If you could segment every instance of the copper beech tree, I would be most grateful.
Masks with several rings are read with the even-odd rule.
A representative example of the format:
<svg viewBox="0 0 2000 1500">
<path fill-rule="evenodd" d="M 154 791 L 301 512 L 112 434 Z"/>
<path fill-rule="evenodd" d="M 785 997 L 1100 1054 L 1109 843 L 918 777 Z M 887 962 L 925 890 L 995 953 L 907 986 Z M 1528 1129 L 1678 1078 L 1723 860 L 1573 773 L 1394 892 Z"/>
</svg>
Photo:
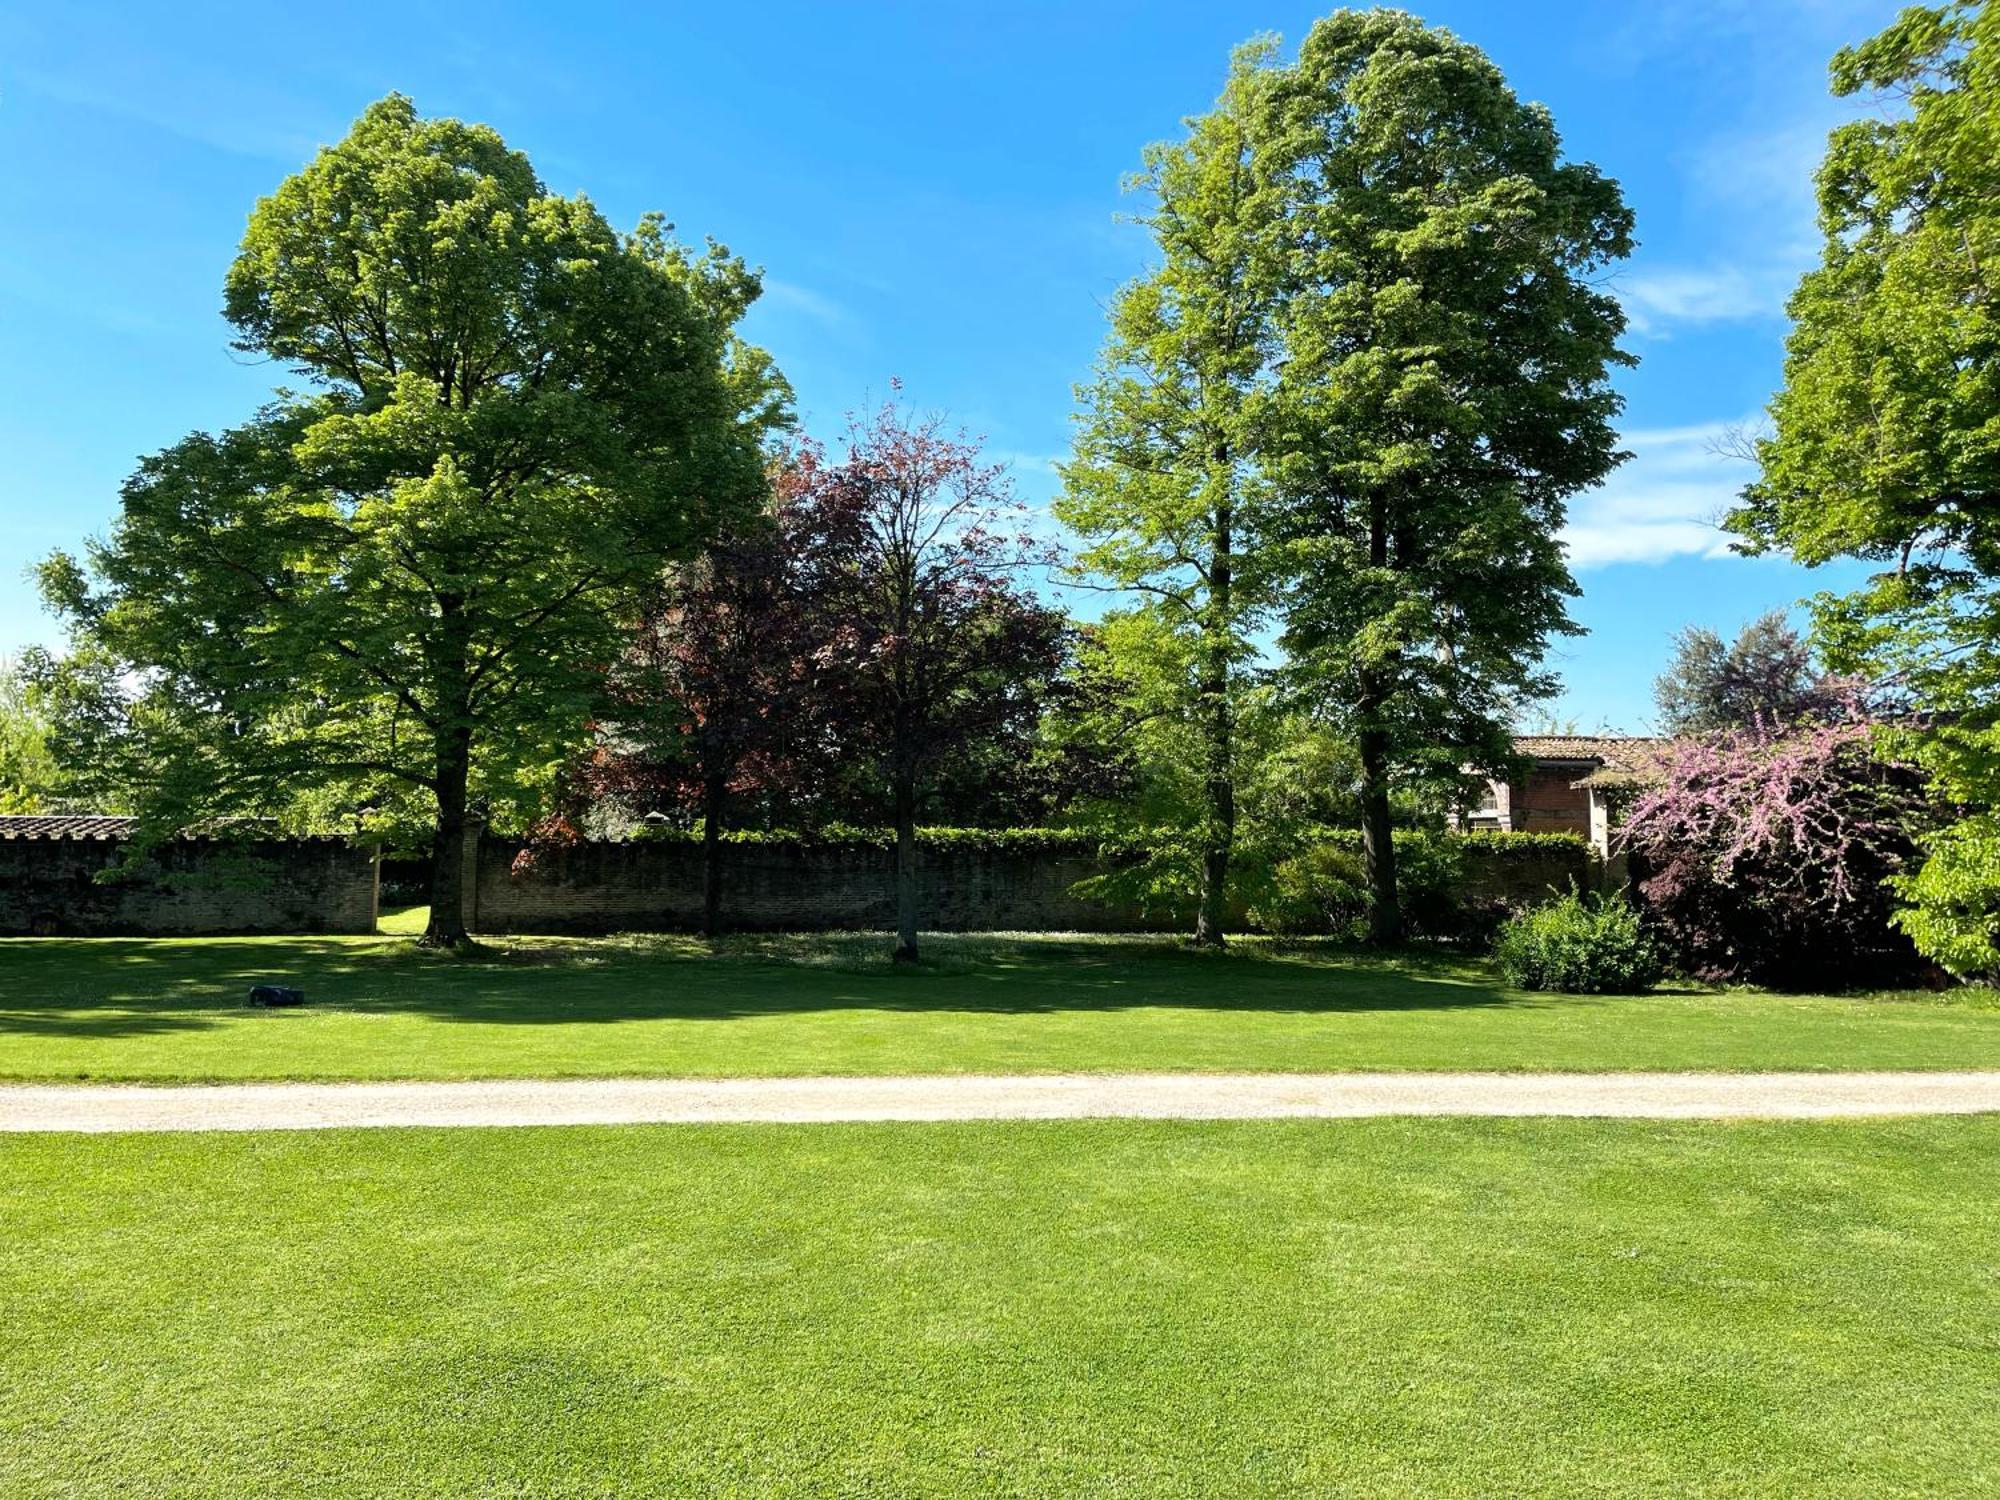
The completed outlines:
<svg viewBox="0 0 2000 1500">
<path fill-rule="evenodd" d="M 827 608 L 834 579 L 858 557 L 858 508 L 803 489 L 798 465 L 778 465 L 771 509 L 699 557 L 668 570 L 641 613 L 629 643 L 608 674 L 609 711 L 597 745 L 569 775 L 565 807 L 535 830 L 540 844 L 575 839 L 582 805 L 609 800 L 637 813 L 694 808 L 701 822 L 704 852 L 704 931 L 713 937 L 722 927 L 724 833 L 735 799 L 756 796 L 768 800 L 800 791 L 815 774 L 826 775 L 839 758 L 837 713 L 851 665 L 833 645 Z"/>
<path fill-rule="evenodd" d="M 894 826 L 898 960 L 918 955 L 917 818 L 950 778 L 988 773 L 996 746 L 1025 750 L 1071 652 L 1066 617 L 1028 591 L 1026 573 L 1052 559 L 1029 531 L 1002 466 L 986 464 L 966 438 L 891 404 L 853 422 L 838 450 L 803 440 L 776 466 L 770 513 L 693 562 L 670 570 L 610 677 L 611 712 L 596 747 L 571 777 L 572 804 L 611 799 L 631 810 L 695 810 L 703 827 L 706 931 L 723 926 L 724 832 L 734 805 L 836 804 Z M 543 825 L 546 842 L 576 837 L 575 807 Z"/>
<path fill-rule="evenodd" d="M 1053 560 L 1050 548 L 1034 539 L 1002 466 L 986 464 L 968 438 L 890 403 L 851 423 L 838 460 L 812 444 L 798 450 L 788 482 L 800 497 L 840 518 L 838 531 L 853 538 L 853 554 L 825 578 L 823 647 L 840 666 L 827 683 L 833 695 L 820 709 L 855 753 L 871 761 L 886 786 L 895 839 L 896 961 L 918 957 L 917 819 L 941 769 L 966 747 L 1035 716 L 1044 689 L 1067 660 L 1070 628 L 1063 614 L 1029 592 L 1024 574 Z"/>
</svg>

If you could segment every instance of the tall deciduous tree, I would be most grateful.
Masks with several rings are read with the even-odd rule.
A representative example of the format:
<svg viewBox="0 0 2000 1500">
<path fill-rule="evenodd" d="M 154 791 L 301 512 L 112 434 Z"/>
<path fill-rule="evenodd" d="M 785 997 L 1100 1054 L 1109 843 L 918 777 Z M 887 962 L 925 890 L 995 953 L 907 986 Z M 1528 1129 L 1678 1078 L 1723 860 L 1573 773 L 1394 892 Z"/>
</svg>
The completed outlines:
<svg viewBox="0 0 2000 1500">
<path fill-rule="evenodd" d="M 1197 945 L 1222 946 L 1229 872 L 1238 819 L 1239 727 L 1243 697 L 1254 676 L 1263 597 L 1257 513 L 1245 490 L 1256 478 L 1252 415 L 1257 384 L 1267 371 L 1272 283 L 1253 137 L 1271 46 L 1259 43 L 1238 52 L 1226 91 L 1212 112 L 1191 121 L 1185 141 L 1150 147 L 1135 185 L 1153 198 L 1146 222 L 1161 257 L 1156 270 L 1120 290 L 1111 309 L 1111 332 L 1094 382 L 1081 391 L 1082 413 L 1056 514 L 1088 542 L 1076 561 L 1081 569 L 1141 602 L 1110 617 L 1097 639 L 1139 718 L 1180 720 L 1201 744 L 1205 790 L 1200 827 L 1201 885 L 1194 936 Z"/>
<path fill-rule="evenodd" d="M 45 708 L 38 702 L 31 675 L 17 662 L 0 656 L 0 814 L 23 814 L 47 811 L 56 785 L 56 770 L 47 745 L 48 731 Z"/>
<path fill-rule="evenodd" d="M 87 638 L 127 665 L 142 684 L 131 727 L 162 768 L 151 810 L 162 821 L 279 805 L 300 785 L 396 783 L 419 790 L 436 808 L 433 943 L 462 942 L 461 846 L 472 791 L 549 773 L 583 731 L 626 622 L 660 569 L 756 509 L 765 494 L 762 442 L 786 398 L 767 360 L 731 332 L 758 289 L 757 277 L 719 247 L 691 257 L 655 218 L 620 236 L 586 199 L 555 196 L 491 128 L 419 117 L 408 99 L 394 95 L 370 107 L 347 136 L 258 204 L 227 282 L 226 310 L 244 350 L 292 366 L 309 389 L 283 393 L 241 428 L 191 437 L 146 461 L 124 489 L 121 517 L 84 566 L 58 556 L 43 569 L 46 592 Z"/>
<path fill-rule="evenodd" d="M 1051 560 L 1025 527 L 1024 508 L 1012 497 L 1003 468 L 984 464 L 972 443 L 947 433 L 939 420 L 915 418 L 890 403 L 850 428 L 844 457 L 835 462 L 811 444 L 795 455 L 793 483 L 819 507 L 850 511 L 859 539 L 853 562 L 828 588 L 826 650 L 846 665 L 836 712 L 845 741 L 874 759 L 888 785 L 896 843 L 897 962 L 918 957 L 917 816 L 940 768 L 963 748 L 1011 726 L 1031 731 L 1044 691 L 1066 661 L 1069 629 L 1063 614 L 1030 594 L 1020 578 L 1024 569 Z"/>
<path fill-rule="evenodd" d="M 857 505 L 819 505 L 792 466 L 780 465 L 771 511 L 714 543 L 702 557 L 673 567 L 646 603 L 628 648 L 613 668 L 612 701 L 603 737 L 577 779 L 580 793 L 614 797 L 638 812 L 673 806 L 695 808 L 704 831 L 704 931 L 720 932 L 723 890 L 722 837 L 732 798 L 754 793 L 769 797 L 798 793 L 810 777 L 827 775 L 836 759 L 836 709 L 852 677 L 851 665 L 828 640 L 836 627 L 828 609 L 838 583 L 856 564 L 861 538 Z"/>
<path fill-rule="evenodd" d="M 1725 643 L 1714 631 L 1694 625 L 1677 634 L 1673 659 L 1654 684 L 1663 732 L 1678 736 L 1741 728 L 1773 729 L 1840 708 L 1845 685 L 1825 678 L 1816 668 L 1810 645 L 1788 624 L 1782 611 L 1772 611 L 1747 624 L 1733 643 Z"/>
<path fill-rule="evenodd" d="M 1453 775 L 1465 760 L 1500 769 L 1508 751 L 1502 728 L 1518 705 L 1553 688 L 1539 664 L 1551 636 L 1575 632 L 1565 604 L 1576 592 L 1559 539 L 1567 497 L 1605 477 L 1618 461 L 1609 370 L 1630 360 L 1616 344 L 1625 319 L 1595 277 L 1630 249 L 1631 218 L 1616 184 L 1587 164 L 1566 162 L 1547 110 L 1518 100 L 1495 65 L 1474 47 L 1397 11 L 1341 11 L 1311 28 L 1295 65 L 1276 71 L 1256 161 L 1274 185 L 1288 283 L 1277 307 L 1275 375 L 1264 406 L 1263 462 L 1276 496 L 1265 530 L 1285 543 L 1284 641 L 1298 681 L 1358 746 L 1374 938 L 1399 936 L 1389 794 L 1399 778 Z"/>
<path fill-rule="evenodd" d="M 2000 10 L 1974 3 L 1908 9 L 1885 32 L 1833 59 L 1835 93 L 1887 96 L 1900 108 L 1835 130 L 1818 178 L 1824 257 L 1793 294 L 1784 387 L 1770 405 L 1774 434 L 1757 446 L 1762 472 L 1729 522 L 1753 551 L 1781 547 L 1809 566 L 1846 556 L 1884 565 L 1857 593 L 1816 600 L 1815 639 L 1832 668 L 1888 678 L 1935 718 L 1927 730 L 1901 724 L 1884 733 L 1891 751 L 1916 758 L 1960 816 L 1928 840 L 1923 865 L 1897 882 L 1909 905 L 1897 918 L 1922 950 L 1959 974 L 2000 972 L 2000 307 Z"/>
</svg>

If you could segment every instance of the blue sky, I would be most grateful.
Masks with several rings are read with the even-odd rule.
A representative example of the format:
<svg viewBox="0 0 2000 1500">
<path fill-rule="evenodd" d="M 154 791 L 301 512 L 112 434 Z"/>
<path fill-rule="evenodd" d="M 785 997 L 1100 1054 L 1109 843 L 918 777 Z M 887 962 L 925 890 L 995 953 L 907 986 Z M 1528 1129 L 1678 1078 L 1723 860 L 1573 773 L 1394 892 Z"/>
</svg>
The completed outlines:
<svg viewBox="0 0 2000 1500">
<path fill-rule="evenodd" d="M 135 459 L 195 429 L 239 421 L 284 374 L 231 353 L 219 311 L 222 278 L 252 204 L 381 93 L 402 89 L 425 111 L 491 122 L 562 192 L 586 191 L 621 225 L 659 208 L 690 238 L 715 235 L 768 274 L 750 329 L 793 379 L 808 426 L 827 433 L 900 376 L 913 403 L 951 412 L 1014 464 L 1024 497 L 1046 501 L 1067 439 L 1072 385 L 1090 369 L 1110 292 L 1147 263 L 1144 232 L 1118 222 L 1121 182 L 1142 148 L 1214 98 L 1231 45 L 1264 30 L 1296 40 L 1322 8 L 1268 0 L 1186 3 L 650 4 L 54 5 L 3 0 L 0 25 L 0 652 L 57 635 L 23 575 L 35 559 L 104 528 Z M 1854 111 L 1825 93 L 1827 57 L 1886 23 L 1897 6 L 1858 0 L 1444 0 L 1414 9 L 1487 49 L 1522 94 L 1549 105 L 1570 149 L 1624 182 L 1642 248 L 1613 281 L 1632 317 L 1640 368 L 1622 377 L 1631 464 L 1574 508 L 1570 539 L 1588 636 L 1557 649 L 1566 695 L 1551 711 L 1586 728 L 1645 729 L 1671 633 L 1696 621 L 1724 630 L 1854 575 L 1723 556 L 1710 520 L 1744 478 L 1713 449 L 1723 432 L 1754 422 L 1779 376 L 1786 292 L 1815 255 L 1810 177 L 1827 129 Z"/>
</svg>

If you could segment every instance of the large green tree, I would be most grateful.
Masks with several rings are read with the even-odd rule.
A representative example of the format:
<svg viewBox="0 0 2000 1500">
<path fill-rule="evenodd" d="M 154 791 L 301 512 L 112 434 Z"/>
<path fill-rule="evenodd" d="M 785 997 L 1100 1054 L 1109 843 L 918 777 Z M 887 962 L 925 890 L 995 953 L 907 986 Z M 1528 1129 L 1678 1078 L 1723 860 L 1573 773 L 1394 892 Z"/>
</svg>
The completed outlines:
<svg viewBox="0 0 2000 1500">
<path fill-rule="evenodd" d="M 691 256 L 655 217 L 620 235 L 586 198 L 555 196 L 491 128 L 419 116 L 407 98 L 389 96 L 255 209 L 225 292 L 240 349 L 288 366 L 304 380 L 236 429 L 192 436 L 145 461 L 125 487 L 118 521 L 82 564 L 59 555 L 43 568 L 45 592 L 72 620 L 81 644 L 118 662 L 131 689 L 116 733 L 95 725 L 98 750 L 147 764 L 148 820 L 165 827 L 220 813 L 295 809 L 302 790 L 355 805 L 400 786 L 430 802 L 436 823 L 431 942 L 462 942 L 462 848 L 469 800 L 548 775 L 581 737 L 637 597 L 662 569 L 759 506 L 766 492 L 761 442 L 786 409 L 783 382 L 732 329 L 758 290 L 757 277 L 719 247 Z"/>
<path fill-rule="evenodd" d="M 1508 757 L 1504 726 L 1519 706 L 1553 688 L 1540 663 L 1551 636 L 1575 632 L 1565 604 L 1576 592 L 1559 538 L 1568 497 L 1602 480 L 1620 459 L 1612 423 L 1621 405 L 1607 374 L 1630 359 L 1617 346 L 1625 319 L 1599 278 L 1630 249 L 1631 216 L 1616 185 L 1591 165 L 1566 161 L 1548 111 L 1519 100 L 1480 50 L 1396 11 L 1341 11 L 1315 24 L 1293 65 L 1275 73 L 1255 159 L 1277 194 L 1286 283 L 1275 312 L 1273 377 L 1260 407 L 1262 463 L 1274 491 L 1263 530 L 1280 543 L 1286 576 L 1282 638 L 1297 683 L 1357 745 L 1375 940 L 1399 937 L 1390 794 L 1399 782 L 1455 777 L 1464 763 L 1500 770 Z"/>
<path fill-rule="evenodd" d="M 0 814 L 30 814 L 49 810 L 57 774 L 47 744 L 48 731 L 45 707 L 39 701 L 31 676 L 18 661 L 0 657 Z"/>
<path fill-rule="evenodd" d="M 1762 471 L 1729 521 L 1751 550 L 1783 548 L 1808 566 L 1850 557 L 1882 565 L 1858 592 L 1816 600 L 1815 640 L 1834 671 L 1864 672 L 1894 686 L 1923 716 L 1889 732 L 1890 750 L 1919 760 L 1957 816 L 1929 841 L 1925 862 L 1898 884 L 1909 904 L 1898 919 L 1923 951 L 1960 973 L 2000 972 L 2000 315 L 2000 12 L 1976 3 L 1908 9 L 1880 35 L 1835 57 L 1831 74 L 1837 95 L 1873 95 L 1890 107 L 1834 131 L 1818 179 L 1824 255 L 1793 294 L 1784 386 L 1769 407 L 1774 431 L 1756 448 Z"/>
<path fill-rule="evenodd" d="M 1186 140 L 1149 147 L 1135 184 L 1153 203 L 1143 220 L 1154 235 L 1160 259 L 1154 271 L 1122 288 L 1112 304 L 1110 335 L 1095 380 L 1080 391 L 1083 411 L 1055 513 L 1086 541 L 1075 562 L 1081 572 L 1139 601 L 1113 614 L 1095 636 L 1095 648 L 1109 657 L 1107 675 L 1126 686 L 1124 711 L 1136 721 L 1176 720 L 1200 747 L 1204 789 L 1200 807 L 1201 883 L 1194 936 L 1197 945 L 1222 945 L 1230 865 L 1238 820 L 1239 720 L 1257 668 L 1256 632 L 1265 602 L 1256 511 L 1247 492 L 1256 479 L 1253 415 L 1257 385 L 1267 372 L 1272 280 L 1253 146 L 1259 95 L 1267 81 L 1270 46 L 1258 43 L 1239 52 L 1224 94 L 1210 113 L 1190 121 Z"/>
<path fill-rule="evenodd" d="M 1731 644 L 1705 626 L 1688 626 L 1674 637 L 1674 655 L 1653 686 L 1662 732 L 1672 736 L 1696 735 L 1753 726 L 1771 730 L 1824 712 L 1837 700 L 1844 684 L 1824 677 L 1816 668 L 1810 644 L 1789 624 L 1782 610 L 1771 611 L 1748 623 Z"/>
</svg>

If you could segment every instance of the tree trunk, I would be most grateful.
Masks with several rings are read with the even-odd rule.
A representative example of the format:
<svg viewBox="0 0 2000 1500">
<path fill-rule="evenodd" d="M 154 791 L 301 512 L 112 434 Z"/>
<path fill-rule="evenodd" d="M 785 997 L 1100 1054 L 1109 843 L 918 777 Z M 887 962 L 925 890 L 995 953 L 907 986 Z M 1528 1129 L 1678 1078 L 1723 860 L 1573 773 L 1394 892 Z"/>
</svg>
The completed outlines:
<svg viewBox="0 0 2000 1500">
<path fill-rule="evenodd" d="M 442 731 L 438 741 L 436 771 L 437 822 L 433 848 L 433 870 L 429 921 L 421 943 L 429 948 L 457 949 L 471 941 L 466 924 L 464 879 L 467 795 L 471 739 L 470 729 L 461 724 Z"/>
<path fill-rule="evenodd" d="M 703 935 L 712 939 L 722 932 L 723 850 L 721 835 L 727 792 L 727 779 L 720 774 L 711 772 L 704 779 L 703 830 L 703 861 L 704 885 Z"/>
<path fill-rule="evenodd" d="M 1379 729 L 1364 729 L 1358 737 L 1361 772 L 1362 828 L 1364 861 L 1370 893 L 1369 941 L 1377 946 L 1390 946 L 1402 941 L 1402 929 L 1387 780 L 1388 735 Z"/>
<path fill-rule="evenodd" d="M 894 773 L 894 794 L 896 849 L 895 885 L 897 916 L 897 934 L 893 958 L 896 963 L 915 963 L 918 958 L 917 933 L 918 911 L 915 777 L 912 772 L 900 769 Z"/>
<path fill-rule="evenodd" d="M 1230 830 L 1212 840 L 1203 854 L 1200 902 L 1193 941 L 1196 946 L 1220 949 L 1226 945 L 1225 927 L 1228 874 L 1233 842 L 1233 788 L 1229 782 L 1210 782 L 1211 816 Z"/>
<path fill-rule="evenodd" d="M 1376 946 L 1392 946 L 1403 939 L 1388 791 L 1390 735 L 1380 724 L 1387 694 L 1375 671 L 1365 667 L 1360 674 L 1356 706 L 1361 727 L 1356 739 L 1360 762 L 1364 865 L 1370 890 L 1369 941 Z M 1377 492 L 1370 500 L 1370 565 L 1382 570 L 1389 565 L 1390 533 L 1387 497 Z"/>
<path fill-rule="evenodd" d="M 1205 722 L 1208 812 L 1205 822 L 1200 898 L 1193 941 L 1197 947 L 1224 947 L 1227 886 L 1236 817 L 1233 778 L 1233 717 L 1229 694 L 1231 611 L 1233 579 L 1233 509 L 1226 501 L 1216 508 L 1211 545 L 1208 610 L 1203 626 L 1207 656 L 1201 688 Z M 1227 470 L 1227 448 L 1216 453 L 1218 467 Z"/>
</svg>

